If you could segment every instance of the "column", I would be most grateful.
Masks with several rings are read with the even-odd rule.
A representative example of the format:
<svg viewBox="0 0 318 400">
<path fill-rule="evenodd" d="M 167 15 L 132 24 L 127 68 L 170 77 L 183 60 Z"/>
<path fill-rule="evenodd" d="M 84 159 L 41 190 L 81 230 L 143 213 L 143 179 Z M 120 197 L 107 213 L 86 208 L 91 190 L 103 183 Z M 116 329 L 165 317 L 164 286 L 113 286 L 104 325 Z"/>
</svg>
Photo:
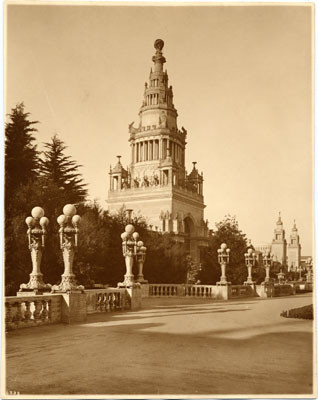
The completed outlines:
<svg viewBox="0 0 318 400">
<path fill-rule="evenodd" d="M 148 159 L 148 141 L 144 141 L 144 161 L 147 161 Z"/>
<path fill-rule="evenodd" d="M 112 175 L 110 175 L 110 181 L 109 188 L 110 186 L 110 191 L 113 191 L 112 177 Z"/>
<path fill-rule="evenodd" d="M 140 149 L 140 154 L 139 161 L 142 162 L 143 160 L 143 142 L 140 142 L 140 147 L 139 145 Z"/>
<path fill-rule="evenodd" d="M 150 140 L 148 143 L 148 160 L 151 161 L 153 160 L 153 140 Z"/>
<path fill-rule="evenodd" d="M 134 163 L 134 144 L 131 144 L 131 163 Z"/>
<path fill-rule="evenodd" d="M 163 140 L 164 139 L 160 138 L 159 143 L 159 157 L 157 158 L 162 159 L 163 157 Z"/>
</svg>

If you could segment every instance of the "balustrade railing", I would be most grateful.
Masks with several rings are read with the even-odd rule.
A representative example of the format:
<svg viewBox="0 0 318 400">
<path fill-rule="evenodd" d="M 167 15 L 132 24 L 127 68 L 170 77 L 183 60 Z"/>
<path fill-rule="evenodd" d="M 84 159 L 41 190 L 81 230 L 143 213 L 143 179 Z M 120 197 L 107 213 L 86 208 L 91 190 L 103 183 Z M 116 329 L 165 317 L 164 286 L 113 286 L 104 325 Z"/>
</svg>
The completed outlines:
<svg viewBox="0 0 318 400">
<path fill-rule="evenodd" d="M 202 298 L 210 297 L 214 297 L 213 289 L 213 285 L 183 285 L 183 295 L 187 297 L 204 297 Z"/>
<path fill-rule="evenodd" d="M 149 296 L 152 297 L 200 297 L 204 298 L 209 297 L 215 297 L 215 286 L 211 285 L 199 285 L 177 284 L 149 284 Z"/>
<path fill-rule="evenodd" d="M 87 313 L 108 312 L 113 312 L 130 308 L 130 298 L 127 293 L 125 289 L 108 288 L 106 289 L 99 289 L 85 290 L 86 296 L 86 307 Z"/>
<path fill-rule="evenodd" d="M 150 284 L 149 287 L 149 296 L 154 297 L 175 297 L 180 295 L 180 289 L 182 289 L 182 285 L 174 284 Z"/>
<path fill-rule="evenodd" d="M 5 314 L 6 330 L 9 330 L 26 327 L 61 322 L 61 295 L 44 295 L 42 296 L 17 296 L 19 297 L 11 296 L 5 298 Z"/>
</svg>

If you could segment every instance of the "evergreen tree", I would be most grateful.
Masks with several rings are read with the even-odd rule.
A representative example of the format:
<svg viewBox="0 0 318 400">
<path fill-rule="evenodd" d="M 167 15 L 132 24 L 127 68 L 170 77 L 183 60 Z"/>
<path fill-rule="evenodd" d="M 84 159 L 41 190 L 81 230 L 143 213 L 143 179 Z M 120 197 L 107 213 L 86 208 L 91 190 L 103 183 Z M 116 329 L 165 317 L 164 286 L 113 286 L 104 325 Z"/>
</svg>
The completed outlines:
<svg viewBox="0 0 318 400">
<path fill-rule="evenodd" d="M 37 121 L 30 121 L 28 117 L 30 114 L 25 112 L 23 103 L 19 103 L 11 110 L 11 114 L 9 114 L 10 121 L 6 123 L 5 130 L 5 204 L 6 212 L 9 212 L 8 208 L 17 189 L 23 185 L 28 184 L 37 175 L 38 159 L 38 153 L 36 147 L 33 143 L 35 138 L 32 134 L 38 130 L 33 126 L 39 122 Z"/>
<path fill-rule="evenodd" d="M 59 139 L 57 135 L 54 135 L 49 143 L 45 143 L 44 146 L 47 150 L 43 152 L 44 158 L 40 160 L 40 172 L 43 183 L 44 191 L 47 199 L 57 201 L 60 197 L 60 199 L 69 203 L 79 203 L 85 200 L 87 193 L 86 185 L 84 183 L 81 175 L 78 170 L 81 166 L 69 156 L 65 156 L 65 149 L 68 147 Z"/>
<path fill-rule="evenodd" d="M 6 294 L 14 295 L 18 289 L 20 284 L 28 281 L 29 266 L 30 262 L 25 262 L 28 258 L 28 249 L 26 233 L 25 217 L 29 215 L 33 204 L 37 201 L 40 188 L 36 179 L 37 175 L 38 161 L 38 152 L 36 147 L 33 143 L 36 138 L 32 135 L 38 131 L 34 126 L 38 121 L 30 121 L 29 117 L 30 113 L 25 112 L 24 103 L 19 103 L 11 111 L 9 115 L 9 120 L 5 126 L 5 244 L 5 280 Z"/>
</svg>

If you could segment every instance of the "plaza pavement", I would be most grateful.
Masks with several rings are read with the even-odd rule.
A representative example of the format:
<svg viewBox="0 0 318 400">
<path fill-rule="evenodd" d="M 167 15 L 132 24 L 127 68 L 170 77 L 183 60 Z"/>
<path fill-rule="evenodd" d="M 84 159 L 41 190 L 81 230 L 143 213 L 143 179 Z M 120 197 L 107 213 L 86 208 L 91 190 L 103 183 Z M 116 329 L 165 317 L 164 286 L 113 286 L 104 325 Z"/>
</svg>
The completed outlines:
<svg viewBox="0 0 318 400">
<path fill-rule="evenodd" d="M 7 390 L 17 391 L 21 394 L 48 394 L 53 395 L 78 394 L 107 395 L 162 394 L 171 395 L 272 394 L 310 394 L 313 390 L 312 386 L 313 346 L 312 340 L 313 322 L 307 320 L 287 319 L 279 316 L 283 309 L 298 307 L 312 303 L 312 294 L 303 294 L 295 296 L 267 299 L 252 298 L 227 301 L 217 301 L 190 299 L 146 299 L 143 310 L 132 312 L 122 312 L 90 315 L 86 324 L 66 325 L 61 324 L 16 330 L 7 333 Z"/>
</svg>

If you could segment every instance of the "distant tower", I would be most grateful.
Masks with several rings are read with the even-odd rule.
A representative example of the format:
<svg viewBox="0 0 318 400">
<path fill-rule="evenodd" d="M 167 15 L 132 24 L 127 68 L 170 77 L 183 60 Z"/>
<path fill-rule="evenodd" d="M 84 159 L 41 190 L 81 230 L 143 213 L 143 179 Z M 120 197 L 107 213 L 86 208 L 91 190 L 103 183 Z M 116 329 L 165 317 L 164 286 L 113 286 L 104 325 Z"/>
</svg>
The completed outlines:
<svg viewBox="0 0 318 400">
<path fill-rule="evenodd" d="M 279 262 L 284 266 L 286 266 L 286 247 L 287 245 L 285 237 L 285 231 L 283 228 L 283 222 L 282 222 L 280 213 L 279 211 L 279 216 L 277 221 L 276 224 L 276 228 L 274 231 L 274 237 L 272 241 L 271 248 L 271 252 L 274 256 L 274 261 L 278 261 Z"/>
<path fill-rule="evenodd" d="M 298 270 L 300 266 L 301 252 L 300 237 L 299 239 L 298 231 L 295 220 L 294 219 L 294 223 L 290 237 L 290 242 L 288 245 L 287 251 L 288 261 L 288 271 L 293 270 Z"/>
<path fill-rule="evenodd" d="M 131 160 L 128 170 L 124 169 L 119 160 L 115 167 L 110 169 L 110 186 L 108 196 L 108 206 L 110 212 L 114 212 L 124 206 L 130 208 L 146 217 L 148 224 L 157 227 L 159 231 L 174 233 L 177 240 L 185 243 L 188 252 L 196 263 L 200 261 L 200 246 L 207 246 L 208 230 L 207 223 L 204 219 L 203 182 L 203 175 L 199 173 L 194 161 L 191 173 L 187 174 L 185 167 L 185 153 L 187 132 L 183 127 L 179 130 L 177 124 L 177 111 L 173 102 L 173 87 L 168 85 L 168 76 L 167 71 L 163 71 L 163 66 L 166 60 L 162 53 L 164 42 L 159 38 L 154 45 L 156 51 L 152 59 L 154 65 L 150 72 L 148 83 L 145 83 L 143 100 L 139 113 L 139 122 L 135 128 L 133 121 L 129 126 L 129 139 L 131 150 Z"/>
</svg>

